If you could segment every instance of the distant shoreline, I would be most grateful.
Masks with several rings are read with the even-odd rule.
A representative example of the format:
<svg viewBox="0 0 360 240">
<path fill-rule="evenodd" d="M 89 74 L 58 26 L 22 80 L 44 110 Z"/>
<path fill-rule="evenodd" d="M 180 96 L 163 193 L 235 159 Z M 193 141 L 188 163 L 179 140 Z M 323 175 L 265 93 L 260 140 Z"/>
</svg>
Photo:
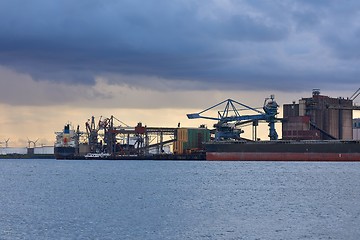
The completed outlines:
<svg viewBox="0 0 360 240">
<path fill-rule="evenodd" d="M 19 154 L 6 154 L 4 155 L 0 155 L 0 159 L 55 159 L 55 155 L 53 154 Z"/>
</svg>

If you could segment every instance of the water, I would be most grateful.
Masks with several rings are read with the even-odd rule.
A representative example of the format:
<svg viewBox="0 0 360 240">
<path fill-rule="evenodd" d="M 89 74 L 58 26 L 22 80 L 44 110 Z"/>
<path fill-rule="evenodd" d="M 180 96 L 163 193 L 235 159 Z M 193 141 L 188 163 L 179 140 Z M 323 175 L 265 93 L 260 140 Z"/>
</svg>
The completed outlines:
<svg viewBox="0 0 360 240">
<path fill-rule="evenodd" d="M 67 161 L 45 160 L 0 160 L 0 239 L 169 239 L 360 239 L 360 163 L 297 162 L 229 162 L 113 161 Z"/>
</svg>

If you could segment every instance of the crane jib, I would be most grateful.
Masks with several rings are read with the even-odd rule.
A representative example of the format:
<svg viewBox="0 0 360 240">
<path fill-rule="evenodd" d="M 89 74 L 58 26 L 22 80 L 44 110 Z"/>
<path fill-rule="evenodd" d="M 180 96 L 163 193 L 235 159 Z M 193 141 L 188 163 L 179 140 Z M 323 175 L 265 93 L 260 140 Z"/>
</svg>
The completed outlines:
<svg viewBox="0 0 360 240">
<path fill-rule="evenodd" d="M 200 118 L 200 114 L 198 113 L 193 113 L 191 114 L 187 114 L 188 119 L 193 119 Z"/>
</svg>

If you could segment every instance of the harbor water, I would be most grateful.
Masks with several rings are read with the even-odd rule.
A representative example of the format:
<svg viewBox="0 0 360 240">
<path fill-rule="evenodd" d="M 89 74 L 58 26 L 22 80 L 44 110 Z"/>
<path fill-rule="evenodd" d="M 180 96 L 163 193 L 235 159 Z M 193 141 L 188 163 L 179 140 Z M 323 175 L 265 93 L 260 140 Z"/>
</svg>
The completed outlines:
<svg viewBox="0 0 360 240">
<path fill-rule="evenodd" d="M 329 239 L 360 239 L 360 162 L 235 162 L 175 161 L 60 161 L 52 159 L 38 160 L 32 159 L 0 160 L 0 239 L 160 239 Z"/>
</svg>

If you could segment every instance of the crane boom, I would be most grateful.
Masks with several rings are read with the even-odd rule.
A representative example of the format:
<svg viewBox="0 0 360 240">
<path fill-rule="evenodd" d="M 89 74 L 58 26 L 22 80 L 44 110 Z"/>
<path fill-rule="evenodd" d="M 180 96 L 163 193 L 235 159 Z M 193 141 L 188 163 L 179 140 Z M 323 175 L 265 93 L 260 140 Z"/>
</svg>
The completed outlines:
<svg viewBox="0 0 360 240">
<path fill-rule="evenodd" d="M 356 92 L 355 90 L 355 92 L 350 98 L 350 100 L 355 100 L 360 94 L 360 87 L 359 90 L 358 88 Z"/>
</svg>

